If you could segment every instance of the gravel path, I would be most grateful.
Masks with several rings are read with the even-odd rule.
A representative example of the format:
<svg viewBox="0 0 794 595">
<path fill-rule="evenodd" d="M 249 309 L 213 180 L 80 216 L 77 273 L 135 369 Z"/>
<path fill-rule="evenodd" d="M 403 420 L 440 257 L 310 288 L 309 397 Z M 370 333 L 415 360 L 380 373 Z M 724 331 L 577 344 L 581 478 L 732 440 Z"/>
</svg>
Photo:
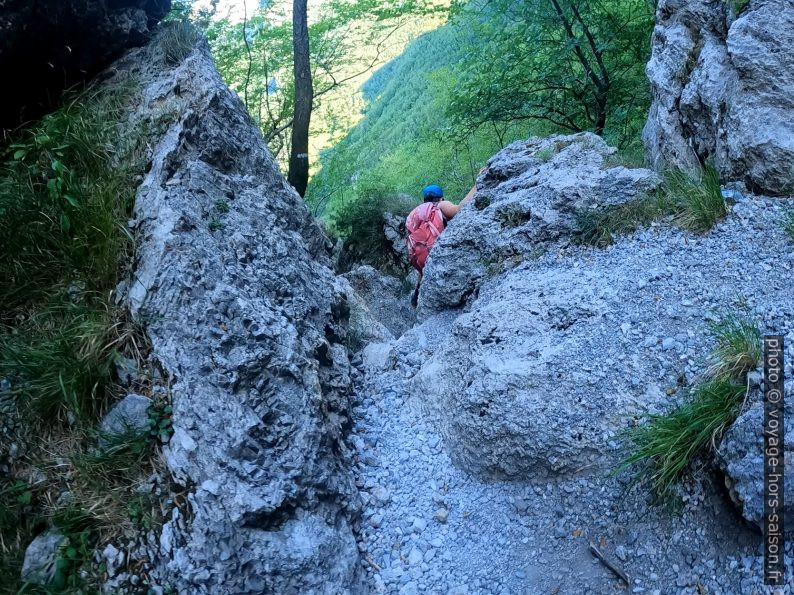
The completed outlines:
<svg viewBox="0 0 794 595">
<path fill-rule="evenodd" d="M 358 366 L 356 419 L 352 437 L 356 450 L 355 476 L 365 505 L 358 539 L 373 592 L 385 593 L 771 593 L 762 583 L 761 537 L 757 530 L 745 522 L 730 501 L 721 478 L 710 463 L 703 462 L 695 480 L 687 480 L 683 510 L 672 513 L 651 504 L 646 488 L 631 485 L 626 475 L 615 477 L 583 471 L 580 476 L 551 483 L 527 481 L 487 481 L 452 466 L 442 440 L 407 389 L 406 362 L 392 361 L 388 371 Z M 653 230 L 620 241 L 615 247 L 595 255 L 596 260 L 612 260 L 637 247 L 634 243 L 647 243 Z M 607 558 L 626 571 L 632 580 L 629 589 L 588 551 L 589 543 L 596 544 Z M 753 217 L 766 218 L 762 202 L 742 214 L 736 226 L 754 227 Z M 786 545 L 788 577 L 794 577 L 791 542 Z M 754 250 L 741 242 L 735 258 L 747 258 Z M 426 336 L 444 332 L 444 326 L 428 329 Z M 430 319 L 425 325 L 439 325 L 439 319 Z M 773 311 L 765 321 L 775 323 Z M 791 583 L 783 592 L 793 592 Z"/>
</svg>

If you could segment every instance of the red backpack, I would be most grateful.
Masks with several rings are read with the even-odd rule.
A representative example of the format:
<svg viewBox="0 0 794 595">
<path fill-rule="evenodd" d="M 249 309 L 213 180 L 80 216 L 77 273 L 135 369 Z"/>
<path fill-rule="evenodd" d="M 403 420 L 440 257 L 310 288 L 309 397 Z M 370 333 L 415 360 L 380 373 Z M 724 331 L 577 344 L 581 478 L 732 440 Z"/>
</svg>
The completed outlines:
<svg viewBox="0 0 794 595">
<path fill-rule="evenodd" d="M 444 220 L 438 204 L 433 202 L 425 202 L 413 209 L 406 219 L 407 241 L 410 262 L 416 270 L 422 273 L 431 248 L 440 234 L 444 229 Z"/>
</svg>

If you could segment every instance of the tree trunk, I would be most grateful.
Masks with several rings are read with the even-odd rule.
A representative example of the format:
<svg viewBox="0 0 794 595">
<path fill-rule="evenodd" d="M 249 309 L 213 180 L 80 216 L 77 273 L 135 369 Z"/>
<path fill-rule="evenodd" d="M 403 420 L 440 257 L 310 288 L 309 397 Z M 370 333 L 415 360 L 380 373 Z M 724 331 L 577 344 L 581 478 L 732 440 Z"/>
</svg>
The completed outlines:
<svg viewBox="0 0 794 595">
<path fill-rule="evenodd" d="M 307 19 L 307 0 L 293 0 L 293 42 L 294 64 L 295 93 L 294 116 L 292 128 L 292 138 L 289 165 L 288 181 L 303 198 L 305 194 L 309 173 L 308 149 L 309 139 L 309 129 L 312 107 L 313 91 L 310 62 L 308 24 Z"/>
</svg>

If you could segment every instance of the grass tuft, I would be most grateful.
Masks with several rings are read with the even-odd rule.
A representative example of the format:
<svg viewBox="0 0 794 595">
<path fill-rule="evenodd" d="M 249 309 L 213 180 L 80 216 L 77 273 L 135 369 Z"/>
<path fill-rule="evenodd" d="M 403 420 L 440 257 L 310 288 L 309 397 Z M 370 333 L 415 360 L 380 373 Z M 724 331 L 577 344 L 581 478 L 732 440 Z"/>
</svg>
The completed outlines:
<svg viewBox="0 0 794 595">
<path fill-rule="evenodd" d="M 732 313 L 719 323 L 713 323 L 710 328 L 717 342 L 717 346 L 713 352 L 716 362 L 707 372 L 712 376 L 718 378 L 727 378 L 740 380 L 750 371 L 756 368 L 761 358 L 762 352 L 762 337 L 756 325 L 749 319 Z"/>
<path fill-rule="evenodd" d="M 664 185 L 664 191 L 670 198 L 671 202 L 679 206 L 678 220 L 682 227 L 697 232 L 706 232 L 727 214 L 727 205 L 721 191 L 719 176 L 714 166 L 706 166 L 703 170 L 700 179 L 693 177 L 681 172 L 672 172 L 667 174 Z"/>
<path fill-rule="evenodd" d="M 727 205 L 722 195 L 718 174 L 713 167 L 707 166 L 699 179 L 680 172 L 668 172 L 660 190 L 643 199 L 615 206 L 578 212 L 576 216 L 579 232 L 575 239 L 579 243 L 604 247 L 612 243 L 616 234 L 626 234 L 666 217 L 671 217 L 673 222 L 688 230 L 701 233 L 707 231 L 727 214 Z"/>
<path fill-rule="evenodd" d="M 647 424 L 630 428 L 625 435 L 633 442 L 635 451 L 622 462 L 619 471 L 637 464 L 642 465 L 636 479 L 649 480 L 657 496 L 666 500 L 673 494 L 675 485 L 696 456 L 710 445 L 716 443 L 720 435 L 736 418 L 740 410 L 746 390 L 745 385 L 729 379 L 712 379 L 695 387 L 692 391 L 689 402 L 666 415 L 651 415 Z"/>
<path fill-rule="evenodd" d="M 747 390 L 746 374 L 756 366 L 761 356 L 761 336 L 754 322 L 732 313 L 721 323 L 710 326 L 717 344 L 712 354 L 717 361 L 707 372 L 707 379 L 691 389 L 688 402 L 666 415 L 651 415 L 647 424 L 626 429 L 625 436 L 633 443 L 634 451 L 620 463 L 616 473 L 636 465 L 640 467 L 634 479 L 649 481 L 657 497 L 669 501 L 680 478 L 696 457 L 718 442 L 722 434 L 735 420 L 740 413 Z"/>
<path fill-rule="evenodd" d="M 196 44 L 201 37 L 196 27 L 186 20 L 179 20 L 167 25 L 162 35 L 161 40 L 162 47 L 164 51 L 166 63 L 170 65 L 175 65 L 180 63 L 186 59 L 192 52 Z"/>
<path fill-rule="evenodd" d="M 578 243 L 594 245 L 603 247 L 612 243 L 614 234 L 627 234 L 675 212 L 674 206 L 667 195 L 663 193 L 655 193 L 643 199 L 602 209 L 579 211 L 576 216 L 579 233 L 575 238 Z"/>
<path fill-rule="evenodd" d="M 783 211 L 783 216 L 782 220 L 780 224 L 784 232 L 788 235 L 790 239 L 794 240 L 794 208 L 788 208 Z"/>
</svg>

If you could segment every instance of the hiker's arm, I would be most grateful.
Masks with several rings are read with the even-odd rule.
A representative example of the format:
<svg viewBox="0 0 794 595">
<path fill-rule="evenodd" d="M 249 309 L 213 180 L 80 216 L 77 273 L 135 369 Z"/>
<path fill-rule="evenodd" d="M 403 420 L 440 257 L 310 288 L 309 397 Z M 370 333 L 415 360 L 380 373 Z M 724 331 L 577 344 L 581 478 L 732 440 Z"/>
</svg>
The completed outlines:
<svg viewBox="0 0 794 595">
<path fill-rule="evenodd" d="M 459 207 L 463 207 L 464 206 L 473 199 L 476 193 L 477 188 L 476 184 L 475 184 L 461 202 L 460 201 Z"/>
<path fill-rule="evenodd" d="M 475 195 L 477 190 L 477 186 L 476 181 L 475 183 L 469 192 L 460 203 L 459 205 L 460 209 L 473 199 Z M 485 166 L 478 171 L 478 177 L 485 170 Z"/>
<path fill-rule="evenodd" d="M 452 219 L 459 211 L 462 205 L 463 204 L 457 205 L 449 201 L 444 200 L 439 202 L 439 208 L 443 214 L 447 219 Z"/>
</svg>

